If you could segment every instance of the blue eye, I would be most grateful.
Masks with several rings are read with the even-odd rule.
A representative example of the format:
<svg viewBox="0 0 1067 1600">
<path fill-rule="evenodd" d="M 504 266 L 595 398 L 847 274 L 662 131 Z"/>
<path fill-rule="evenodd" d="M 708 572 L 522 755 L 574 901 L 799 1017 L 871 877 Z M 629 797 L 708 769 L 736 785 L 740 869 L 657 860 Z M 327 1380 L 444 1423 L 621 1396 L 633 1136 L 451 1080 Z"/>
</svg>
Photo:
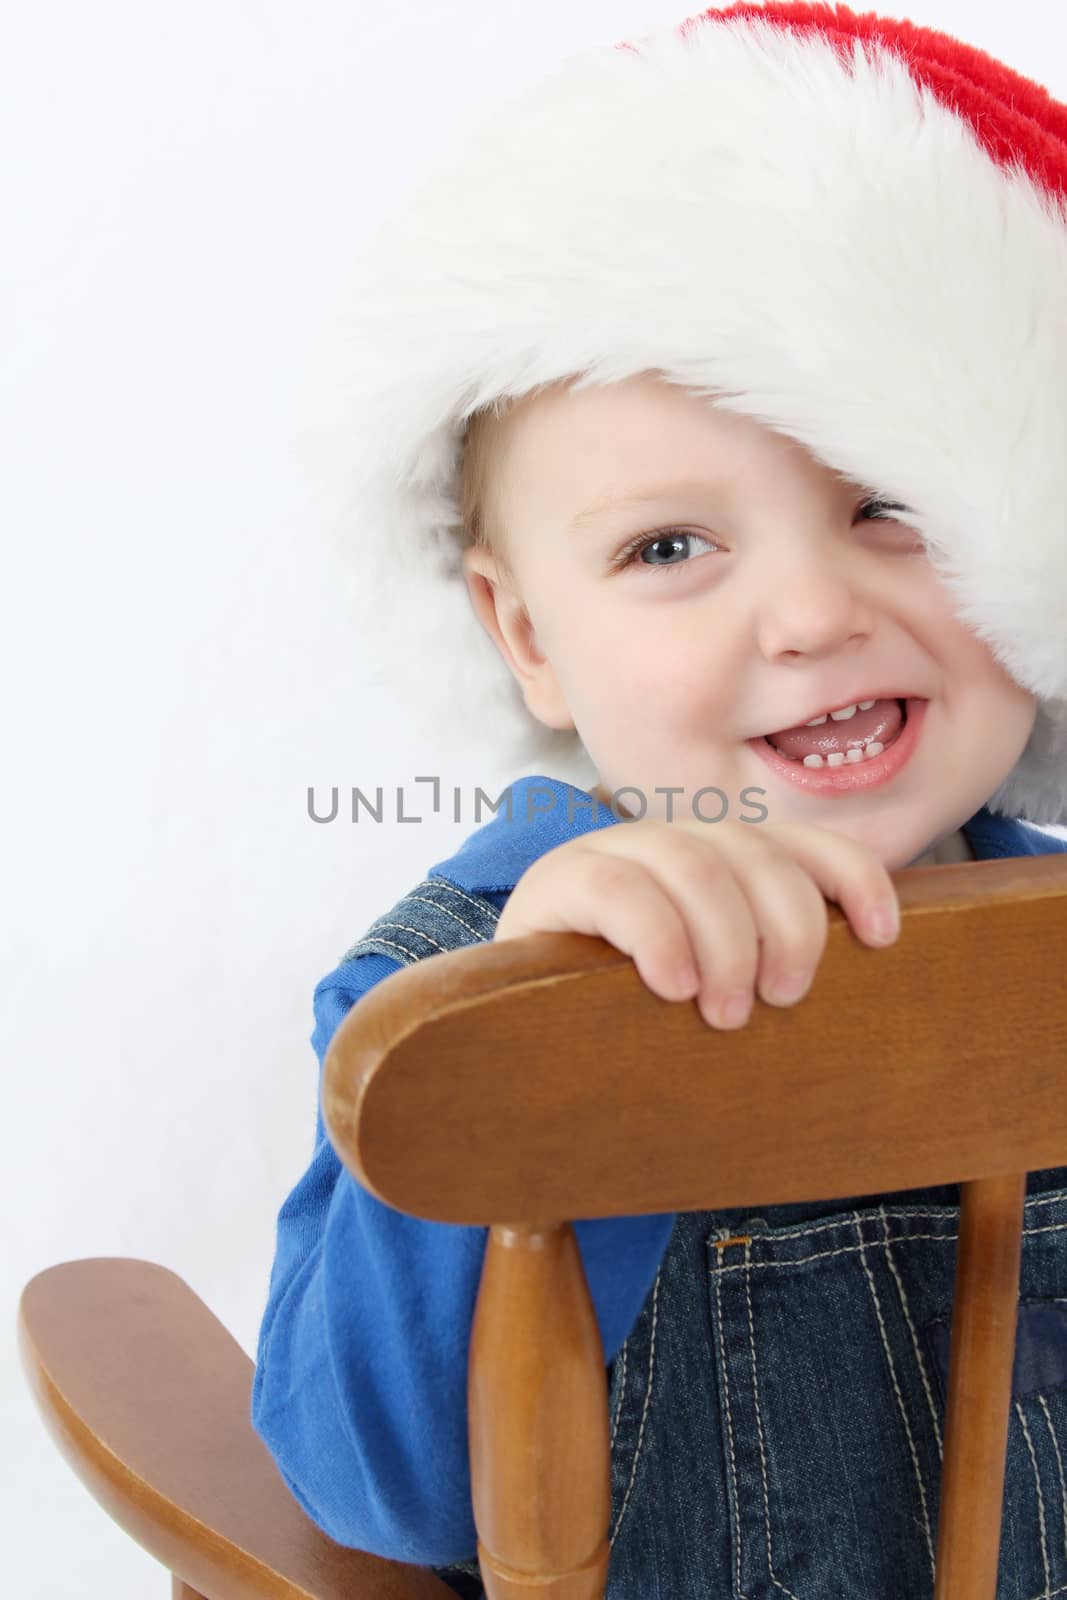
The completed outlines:
<svg viewBox="0 0 1067 1600">
<path fill-rule="evenodd" d="M 696 533 L 680 529 L 666 529 L 651 535 L 641 535 L 622 550 L 612 563 L 614 568 L 619 569 L 632 564 L 671 570 L 693 564 L 686 560 L 658 560 L 645 562 L 639 559 L 646 550 L 652 550 L 658 547 L 668 556 L 681 553 L 690 541 L 696 540 L 714 548 L 711 541 Z"/>
<path fill-rule="evenodd" d="M 712 541 L 700 534 L 680 528 L 667 528 L 651 534 L 641 534 L 627 544 L 611 562 L 612 570 L 621 570 L 632 565 L 663 570 L 677 570 L 693 563 L 684 557 L 693 540 L 707 545 L 709 549 L 719 548 Z M 894 512 L 907 513 L 908 507 L 881 497 L 869 497 L 860 503 L 855 514 L 861 520 L 894 520 Z M 645 552 L 657 550 L 662 559 L 644 560 Z"/>
</svg>

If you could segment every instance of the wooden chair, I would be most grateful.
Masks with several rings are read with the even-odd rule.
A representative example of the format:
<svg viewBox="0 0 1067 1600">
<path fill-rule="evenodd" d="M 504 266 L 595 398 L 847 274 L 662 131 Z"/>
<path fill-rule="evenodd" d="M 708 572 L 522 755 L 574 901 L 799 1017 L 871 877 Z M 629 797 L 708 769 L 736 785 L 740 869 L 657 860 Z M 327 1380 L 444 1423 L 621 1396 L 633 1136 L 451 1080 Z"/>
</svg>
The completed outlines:
<svg viewBox="0 0 1067 1600">
<path fill-rule="evenodd" d="M 757 1004 L 743 1030 L 711 1030 L 692 1003 L 665 1003 L 646 989 L 631 960 L 600 939 L 559 933 L 475 946 L 423 960 L 376 985 L 339 1027 L 324 1064 L 323 1107 L 330 1136 L 347 1168 L 380 1199 L 421 1218 L 491 1227 L 472 1333 L 468 1398 L 473 1500 L 486 1593 L 495 1600 L 601 1600 L 608 1575 L 609 1422 L 603 1351 L 570 1219 L 781 1204 L 960 1182 L 962 1186 L 936 1572 L 936 1600 L 993 1600 L 996 1582 L 1026 1173 L 1067 1163 L 1067 995 L 1061 971 L 1067 913 L 1067 854 L 910 869 L 894 875 L 903 910 L 899 942 L 881 951 L 863 945 L 833 905 L 827 948 L 809 996 L 790 1009 Z M 147 1261 L 103 1258 L 64 1262 L 33 1277 L 20 1299 L 20 1351 L 40 1408 L 61 1450 L 103 1507 L 174 1574 L 173 1596 L 217 1600 L 433 1600 L 453 1593 L 431 1572 L 337 1546 L 301 1513 L 248 1421 L 252 1362 L 180 1277 Z M 840 998 L 862 990 L 874 972 L 887 991 L 886 1022 L 873 1035 Z"/>
</svg>

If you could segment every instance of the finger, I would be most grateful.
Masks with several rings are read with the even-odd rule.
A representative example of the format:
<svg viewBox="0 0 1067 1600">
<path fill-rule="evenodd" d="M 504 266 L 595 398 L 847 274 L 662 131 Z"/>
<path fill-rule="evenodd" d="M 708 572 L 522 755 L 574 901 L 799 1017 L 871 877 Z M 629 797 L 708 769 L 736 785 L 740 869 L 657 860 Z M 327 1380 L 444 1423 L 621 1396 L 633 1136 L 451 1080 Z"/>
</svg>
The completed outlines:
<svg viewBox="0 0 1067 1600">
<path fill-rule="evenodd" d="M 645 985 L 666 1000 L 693 999 L 700 984 L 684 919 L 655 875 L 626 851 L 581 848 L 570 845 L 565 865 L 551 859 L 550 851 L 519 882 L 501 914 L 494 938 L 514 938 L 530 932 L 573 931 L 601 937 L 632 958 Z"/>
<path fill-rule="evenodd" d="M 744 835 L 731 835 L 723 842 L 735 880 L 745 898 L 757 935 L 756 964 L 750 981 L 765 1002 L 775 1005 L 793 1004 L 808 991 L 824 953 L 829 925 L 827 902 L 808 870 L 790 854 L 788 849 L 768 835 L 746 831 Z"/>
<path fill-rule="evenodd" d="M 709 846 L 707 836 L 698 836 L 670 824 L 652 822 L 643 832 L 614 830 L 600 848 L 635 858 L 655 877 L 681 919 L 700 974 L 699 1007 L 706 1021 L 717 1027 L 738 1027 L 746 1021 L 753 1003 L 759 956 L 757 930 L 750 905 L 735 874 L 728 850 Z"/>
<path fill-rule="evenodd" d="M 825 897 L 839 906 L 858 937 L 875 946 L 892 943 L 899 934 L 900 914 L 898 894 L 889 871 L 869 847 L 814 825 L 795 823 L 773 824 L 775 838 L 806 871 Z M 880 922 L 883 915 L 888 919 L 884 929 Z"/>
</svg>

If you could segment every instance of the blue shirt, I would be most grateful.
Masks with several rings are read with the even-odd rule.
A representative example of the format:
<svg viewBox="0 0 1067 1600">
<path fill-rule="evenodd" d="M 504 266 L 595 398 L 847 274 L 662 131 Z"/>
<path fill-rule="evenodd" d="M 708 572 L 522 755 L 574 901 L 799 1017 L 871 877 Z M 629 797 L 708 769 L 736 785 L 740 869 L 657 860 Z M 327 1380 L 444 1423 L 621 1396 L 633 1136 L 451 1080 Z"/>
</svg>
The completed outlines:
<svg viewBox="0 0 1067 1600">
<path fill-rule="evenodd" d="M 470 1332 L 488 1229 L 430 1222 L 396 1211 L 370 1194 L 343 1168 L 326 1136 L 320 1106 L 311 1164 L 278 1212 L 276 1253 L 259 1337 L 251 1417 L 296 1501 L 334 1540 L 375 1554 L 429 1567 L 461 1562 L 475 1550 L 467 1439 L 466 1383 Z M 618 821 L 609 808 L 566 782 L 529 776 L 510 785 L 511 816 L 501 811 L 428 873 L 501 907 L 532 862 L 562 842 Z M 577 1220 L 574 1226 L 607 1362 L 612 1362 L 646 1301 L 676 1221 L 674 1214 Z M 315 987 L 313 1045 L 320 1067 L 336 1029 L 358 998 L 401 965 L 380 953 L 343 961 Z M 999 817 L 983 808 L 962 827 L 978 859 L 1064 852 L 1067 842 L 1026 823 Z"/>
</svg>

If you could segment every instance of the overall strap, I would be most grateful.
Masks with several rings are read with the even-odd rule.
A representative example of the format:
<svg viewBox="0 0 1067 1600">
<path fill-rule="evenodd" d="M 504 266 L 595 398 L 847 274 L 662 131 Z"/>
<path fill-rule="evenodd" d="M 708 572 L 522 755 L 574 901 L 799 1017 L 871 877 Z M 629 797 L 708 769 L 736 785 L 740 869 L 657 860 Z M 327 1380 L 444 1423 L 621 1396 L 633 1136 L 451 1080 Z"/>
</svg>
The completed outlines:
<svg viewBox="0 0 1067 1600">
<path fill-rule="evenodd" d="M 425 957 L 492 940 L 500 913 L 496 905 L 479 893 L 465 890 L 441 877 L 424 880 L 372 923 L 365 934 L 341 957 L 341 963 L 365 954 L 381 954 L 407 966 Z M 467 1561 L 430 1569 L 455 1593 L 484 1600 L 484 1593 L 476 1554 Z"/>
<path fill-rule="evenodd" d="M 341 963 L 365 954 L 380 954 L 407 965 L 434 954 L 492 940 L 499 916 L 498 908 L 481 894 L 462 889 L 442 877 L 425 880 L 408 893 L 391 909 L 375 920 L 364 935 L 341 956 Z"/>
</svg>

